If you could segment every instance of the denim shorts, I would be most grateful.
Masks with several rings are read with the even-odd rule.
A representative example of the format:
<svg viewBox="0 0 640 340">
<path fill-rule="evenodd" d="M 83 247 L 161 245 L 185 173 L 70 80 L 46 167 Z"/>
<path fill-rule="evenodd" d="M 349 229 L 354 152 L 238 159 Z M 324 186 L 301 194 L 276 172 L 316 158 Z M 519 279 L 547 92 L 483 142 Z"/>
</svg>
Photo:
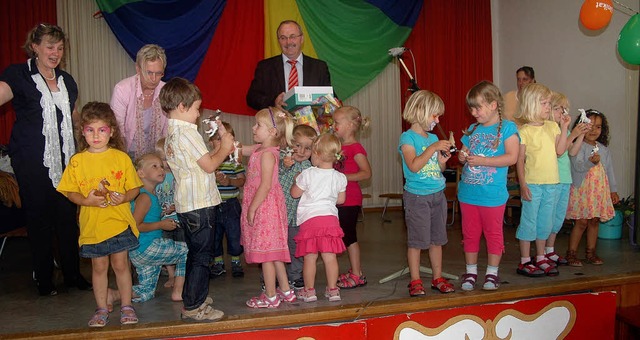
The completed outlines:
<svg viewBox="0 0 640 340">
<path fill-rule="evenodd" d="M 97 258 L 106 256 L 124 251 L 128 251 L 137 248 L 139 244 L 136 236 L 132 232 L 129 227 L 121 233 L 102 242 L 95 244 L 85 244 L 80 247 L 80 256 L 84 258 Z"/>
</svg>

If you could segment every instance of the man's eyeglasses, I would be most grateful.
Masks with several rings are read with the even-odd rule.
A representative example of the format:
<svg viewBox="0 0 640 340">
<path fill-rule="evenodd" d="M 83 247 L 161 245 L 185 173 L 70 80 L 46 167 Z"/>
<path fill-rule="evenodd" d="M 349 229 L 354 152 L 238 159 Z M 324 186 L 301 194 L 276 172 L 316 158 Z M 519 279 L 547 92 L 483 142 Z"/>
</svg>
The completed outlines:
<svg viewBox="0 0 640 340">
<path fill-rule="evenodd" d="M 156 77 L 160 77 L 160 78 L 164 76 L 164 72 L 158 72 L 146 71 L 146 73 L 149 78 Z"/>
<path fill-rule="evenodd" d="M 284 35 L 278 36 L 278 40 L 283 41 L 291 40 L 295 40 L 297 38 L 302 36 L 302 34 L 297 35 L 291 34 L 293 35 L 285 36 Z"/>
</svg>

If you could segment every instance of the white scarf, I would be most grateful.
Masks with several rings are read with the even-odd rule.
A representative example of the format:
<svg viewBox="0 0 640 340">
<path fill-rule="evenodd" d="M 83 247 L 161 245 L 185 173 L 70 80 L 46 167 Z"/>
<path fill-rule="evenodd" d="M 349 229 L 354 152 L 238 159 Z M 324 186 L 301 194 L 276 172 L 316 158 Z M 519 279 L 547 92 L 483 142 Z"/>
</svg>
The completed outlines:
<svg viewBox="0 0 640 340">
<path fill-rule="evenodd" d="M 39 72 L 31 76 L 36 85 L 37 90 L 42 94 L 40 102 L 42 109 L 43 126 L 42 133 L 45 138 L 45 142 L 43 156 L 43 165 L 49 169 L 48 173 L 54 188 L 58 186 L 63 172 L 62 167 L 62 156 L 60 150 L 60 142 L 57 119 L 56 108 L 52 95 L 45 81 Z M 65 105 L 62 105 L 61 110 L 63 114 L 63 119 L 61 125 L 62 147 L 65 157 L 64 164 L 67 165 L 71 156 L 75 153 L 75 148 L 73 134 L 73 127 L 71 119 L 71 113 L 68 93 L 64 81 L 63 76 L 59 75 L 57 81 L 57 86 L 61 93 Z M 31 72 L 31 58 L 26 62 Z"/>
</svg>

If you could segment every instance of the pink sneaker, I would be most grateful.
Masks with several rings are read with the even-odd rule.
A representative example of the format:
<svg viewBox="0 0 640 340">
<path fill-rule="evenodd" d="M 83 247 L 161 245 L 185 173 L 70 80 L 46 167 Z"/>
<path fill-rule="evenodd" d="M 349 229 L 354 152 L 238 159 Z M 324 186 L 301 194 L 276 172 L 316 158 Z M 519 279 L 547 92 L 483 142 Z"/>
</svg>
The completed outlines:
<svg viewBox="0 0 640 340">
<path fill-rule="evenodd" d="M 300 290 L 299 289 L 297 298 L 305 302 L 313 302 L 317 301 L 316 290 L 313 288 L 308 289 L 304 288 Z"/>
<path fill-rule="evenodd" d="M 334 302 L 341 301 L 340 290 L 340 288 L 331 288 L 327 287 L 325 291 L 325 297 L 327 297 L 330 302 Z"/>
<path fill-rule="evenodd" d="M 276 294 L 275 296 L 271 298 L 267 297 L 265 293 L 261 293 L 259 297 L 254 297 L 246 301 L 246 306 L 253 308 L 276 308 L 280 306 L 281 301 L 280 297 Z"/>
</svg>

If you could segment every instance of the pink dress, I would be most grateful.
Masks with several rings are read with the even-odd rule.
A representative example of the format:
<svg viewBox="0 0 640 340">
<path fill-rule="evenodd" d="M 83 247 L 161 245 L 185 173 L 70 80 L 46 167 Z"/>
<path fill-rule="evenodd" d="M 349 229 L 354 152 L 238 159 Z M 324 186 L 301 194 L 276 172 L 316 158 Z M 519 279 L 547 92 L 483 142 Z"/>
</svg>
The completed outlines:
<svg viewBox="0 0 640 340">
<path fill-rule="evenodd" d="M 250 157 L 247 170 L 242 203 L 241 226 L 241 242 L 244 248 L 245 262 L 250 263 L 261 263 L 275 261 L 290 262 L 290 255 L 288 245 L 288 229 L 287 216 L 283 192 L 278 180 L 278 169 L 279 147 L 271 147 L 256 150 Z M 261 156 L 265 153 L 273 154 L 275 161 L 271 189 L 266 197 L 256 212 L 253 225 L 248 225 L 247 214 L 252 201 L 261 182 Z"/>
</svg>

